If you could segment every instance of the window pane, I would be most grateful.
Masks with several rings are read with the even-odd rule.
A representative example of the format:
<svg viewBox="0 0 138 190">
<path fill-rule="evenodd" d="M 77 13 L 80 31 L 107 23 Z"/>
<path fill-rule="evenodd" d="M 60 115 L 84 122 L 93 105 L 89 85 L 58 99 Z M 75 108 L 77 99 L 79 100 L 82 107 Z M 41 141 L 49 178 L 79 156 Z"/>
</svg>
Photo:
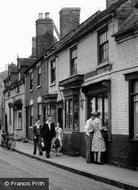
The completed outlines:
<svg viewBox="0 0 138 190">
<path fill-rule="evenodd" d="M 73 50 L 75 51 L 72 51 L 72 59 L 76 58 L 77 56 L 77 50 Z"/>
<path fill-rule="evenodd" d="M 66 127 L 68 127 L 68 123 L 69 115 L 68 114 L 69 106 L 68 102 L 69 103 L 67 99 L 65 103 L 66 103 L 66 115 L 65 113 L 66 117 Z"/>
<path fill-rule="evenodd" d="M 71 98 L 69 101 L 69 126 L 72 130 L 73 128 L 73 102 Z"/>
<path fill-rule="evenodd" d="M 137 81 L 135 82 L 134 83 L 134 87 L 133 85 L 134 93 L 138 92 L 138 81 Z"/>
<path fill-rule="evenodd" d="M 133 98 L 134 104 L 134 130 L 135 138 L 138 138 L 138 95 L 134 96 L 134 100 Z"/>
<path fill-rule="evenodd" d="M 79 130 L 79 100 L 77 96 L 74 101 L 74 130 Z"/>
</svg>

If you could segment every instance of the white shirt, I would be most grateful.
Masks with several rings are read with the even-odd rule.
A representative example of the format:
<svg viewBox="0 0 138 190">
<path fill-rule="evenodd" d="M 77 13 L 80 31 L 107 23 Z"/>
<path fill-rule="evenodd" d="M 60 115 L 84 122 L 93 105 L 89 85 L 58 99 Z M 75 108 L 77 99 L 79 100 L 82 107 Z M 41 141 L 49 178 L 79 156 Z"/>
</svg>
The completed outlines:
<svg viewBox="0 0 138 190">
<path fill-rule="evenodd" d="M 48 124 L 49 130 L 51 130 L 51 123 L 53 122 L 47 122 L 49 121 L 45 122 Z"/>
<path fill-rule="evenodd" d="M 88 119 L 86 122 L 85 129 L 84 130 L 86 135 L 89 136 L 90 136 L 90 132 L 94 131 L 93 130 L 93 122 L 92 118 Z"/>
</svg>

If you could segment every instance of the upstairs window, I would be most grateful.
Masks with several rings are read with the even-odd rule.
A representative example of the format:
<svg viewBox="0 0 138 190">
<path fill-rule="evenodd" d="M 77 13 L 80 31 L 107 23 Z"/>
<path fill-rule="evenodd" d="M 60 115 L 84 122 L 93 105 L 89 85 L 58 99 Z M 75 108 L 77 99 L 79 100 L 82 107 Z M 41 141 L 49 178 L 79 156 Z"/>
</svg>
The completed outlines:
<svg viewBox="0 0 138 190">
<path fill-rule="evenodd" d="M 41 67 L 39 67 L 37 71 L 37 86 L 40 86 L 41 84 Z"/>
<path fill-rule="evenodd" d="M 33 88 L 33 73 L 30 73 L 30 90 L 34 89 Z"/>
<path fill-rule="evenodd" d="M 55 59 L 53 59 L 52 61 L 51 59 L 50 65 L 51 69 L 50 67 L 51 77 L 51 84 L 55 83 L 56 81 L 56 68 Z"/>
<path fill-rule="evenodd" d="M 77 74 L 77 46 L 76 46 L 70 49 L 70 74 L 73 75 Z"/>
<path fill-rule="evenodd" d="M 98 42 L 99 40 L 98 47 L 98 53 L 99 51 L 98 55 L 99 59 L 99 64 L 100 64 L 108 60 L 109 45 L 108 42 L 108 31 L 107 27 L 105 28 L 101 31 L 98 33 L 98 40 L 99 38 Z"/>
</svg>

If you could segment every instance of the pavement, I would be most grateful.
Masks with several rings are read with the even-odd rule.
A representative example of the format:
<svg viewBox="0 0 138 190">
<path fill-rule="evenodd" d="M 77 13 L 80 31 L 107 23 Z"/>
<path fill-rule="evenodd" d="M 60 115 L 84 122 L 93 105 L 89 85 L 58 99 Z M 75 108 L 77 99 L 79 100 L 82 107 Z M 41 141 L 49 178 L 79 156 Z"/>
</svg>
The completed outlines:
<svg viewBox="0 0 138 190">
<path fill-rule="evenodd" d="M 97 180 L 114 186 L 119 187 L 123 189 L 136 190 L 138 190 L 138 171 L 123 168 L 106 164 L 102 165 L 97 165 L 92 163 L 90 164 L 86 163 L 86 162 L 85 158 L 81 157 L 74 157 L 63 154 L 60 155 L 60 157 L 57 157 L 53 151 L 51 153 L 51 157 L 48 159 L 46 158 L 45 153 L 41 156 L 37 153 L 36 155 L 33 155 L 33 144 L 31 143 L 26 143 L 18 141 L 17 140 L 15 151 L 29 157 L 55 166 L 83 176 Z"/>
</svg>

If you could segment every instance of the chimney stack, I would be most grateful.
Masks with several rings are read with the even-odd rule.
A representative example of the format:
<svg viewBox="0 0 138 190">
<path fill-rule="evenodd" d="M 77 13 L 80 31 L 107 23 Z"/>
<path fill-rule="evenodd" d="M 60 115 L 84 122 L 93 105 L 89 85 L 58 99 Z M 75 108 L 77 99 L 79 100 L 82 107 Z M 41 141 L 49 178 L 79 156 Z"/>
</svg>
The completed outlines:
<svg viewBox="0 0 138 190">
<path fill-rule="evenodd" d="M 49 12 L 44 13 L 46 14 L 40 13 L 39 14 L 38 19 L 36 21 L 36 55 L 39 56 L 42 54 L 45 48 L 45 46 L 50 46 L 46 44 L 50 44 L 46 41 L 50 41 L 49 40 L 48 38 L 53 38 L 53 21 L 50 17 L 49 19 Z M 49 35 L 51 37 L 48 37 Z M 47 34 L 47 37 L 46 36 Z M 52 42 L 52 39 L 51 40 Z"/>
<path fill-rule="evenodd" d="M 72 7 L 70 8 L 62 8 L 59 13 L 60 13 L 60 37 L 62 38 L 71 31 L 77 27 L 80 23 L 80 8 L 78 7 Z"/>
<path fill-rule="evenodd" d="M 49 12 L 46 12 L 45 15 L 45 19 L 49 19 Z"/>
<path fill-rule="evenodd" d="M 39 13 L 38 15 L 38 19 L 43 19 L 43 13 Z"/>
<path fill-rule="evenodd" d="M 36 57 L 36 37 L 32 37 L 32 57 Z"/>
</svg>

